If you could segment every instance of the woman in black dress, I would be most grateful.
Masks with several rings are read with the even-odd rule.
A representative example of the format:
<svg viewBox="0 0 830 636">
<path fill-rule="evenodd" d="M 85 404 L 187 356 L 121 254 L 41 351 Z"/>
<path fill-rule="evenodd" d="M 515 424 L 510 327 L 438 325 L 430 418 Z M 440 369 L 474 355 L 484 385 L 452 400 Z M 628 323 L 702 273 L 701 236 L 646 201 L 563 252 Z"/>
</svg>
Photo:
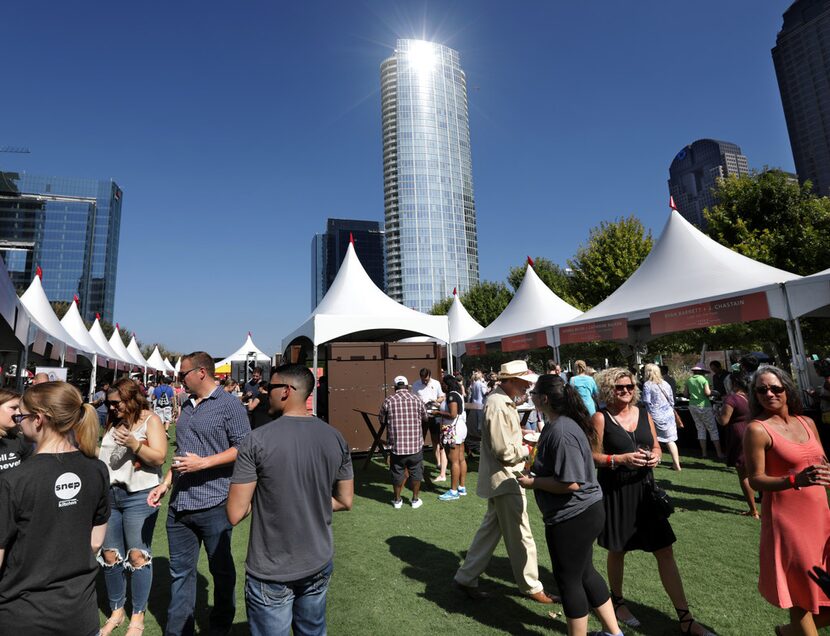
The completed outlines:
<svg viewBox="0 0 830 636">
<path fill-rule="evenodd" d="M 632 627 L 637 627 L 640 623 L 626 606 L 623 597 L 624 555 L 631 550 L 641 550 L 655 554 L 661 580 L 678 616 L 681 633 L 703 636 L 711 633 L 694 620 L 690 612 L 672 548 L 676 538 L 668 521 L 652 504 L 650 494 L 653 479 L 652 468 L 660 463 L 661 451 L 653 422 L 646 409 L 637 407 L 639 393 L 634 375 L 625 368 L 611 368 L 598 375 L 601 400 L 607 407 L 593 415 L 592 422 L 597 435 L 593 456 L 598 472 L 598 480 L 602 488 L 606 515 L 605 526 L 598 539 L 598 544 L 608 550 L 607 566 L 609 585 L 618 620 Z"/>
</svg>

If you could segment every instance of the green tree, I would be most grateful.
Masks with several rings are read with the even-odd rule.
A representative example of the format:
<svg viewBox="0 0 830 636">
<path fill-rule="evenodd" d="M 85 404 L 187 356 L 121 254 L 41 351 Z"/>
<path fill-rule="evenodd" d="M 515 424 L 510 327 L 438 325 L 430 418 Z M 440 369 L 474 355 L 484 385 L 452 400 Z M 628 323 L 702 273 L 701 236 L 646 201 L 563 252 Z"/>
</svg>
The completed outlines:
<svg viewBox="0 0 830 636">
<path fill-rule="evenodd" d="M 784 172 L 776 169 L 739 177 L 720 178 L 714 191 L 718 204 L 704 212 L 708 223 L 707 234 L 720 243 L 744 255 L 777 268 L 803 275 L 811 274 L 830 267 L 830 198 L 815 196 L 809 183 L 799 184 Z"/>
<path fill-rule="evenodd" d="M 617 289 L 640 265 L 652 248 L 653 241 L 651 231 L 647 231 L 639 220 L 634 215 L 611 222 L 603 221 L 600 225 L 590 230 L 587 243 L 580 245 L 573 259 L 567 261 L 573 272 L 569 279 L 570 297 L 578 308 L 587 309 L 601 302 Z"/>
<path fill-rule="evenodd" d="M 483 326 L 489 325 L 505 308 L 509 303 L 513 295 L 504 283 L 487 281 L 482 281 L 460 296 L 460 300 L 472 317 Z M 452 302 L 452 296 L 435 304 L 429 312 L 434 315 L 446 315 Z"/>
<path fill-rule="evenodd" d="M 575 304 L 575 300 L 571 297 L 570 284 L 570 279 L 564 268 L 554 263 L 550 260 L 540 256 L 533 259 L 533 267 L 535 272 L 544 283 L 558 296 L 562 299 L 571 304 Z M 507 281 L 516 292 L 524 278 L 526 271 L 526 263 L 510 269 Z"/>
</svg>

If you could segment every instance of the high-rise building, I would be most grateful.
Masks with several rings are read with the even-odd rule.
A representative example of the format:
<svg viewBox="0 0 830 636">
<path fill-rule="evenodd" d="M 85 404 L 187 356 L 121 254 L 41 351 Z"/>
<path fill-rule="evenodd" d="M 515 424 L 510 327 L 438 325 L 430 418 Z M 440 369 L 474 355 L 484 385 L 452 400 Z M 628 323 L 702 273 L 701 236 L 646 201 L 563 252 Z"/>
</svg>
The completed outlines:
<svg viewBox="0 0 830 636">
<path fill-rule="evenodd" d="M 783 24 L 772 53 L 796 170 L 801 181 L 810 180 L 820 196 L 830 196 L 830 0 L 797 0 L 783 14 Z"/>
<path fill-rule="evenodd" d="M 356 252 L 365 270 L 375 284 L 382 290 L 386 288 L 385 271 L 385 232 L 379 222 L 374 221 L 328 218 L 325 233 L 315 235 L 312 241 L 312 295 L 311 300 L 312 310 L 317 306 L 332 284 L 345 257 L 350 241 L 354 241 Z"/>
<path fill-rule="evenodd" d="M 5 172 L 0 174 L 0 252 L 16 288 L 21 291 L 28 287 L 38 267 L 42 269 L 44 290 L 49 300 L 70 302 L 78 295 L 82 316 L 88 320 L 94 319 L 96 313 L 109 320 L 113 317 L 123 192 L 114 181 L 57 177 L 45 177 Z"/>
<path fill-rule="evenodd" d="M 461 66 L 458 52 L 441 45 L 421 40 L 399 39 L 394 54 L 381 64 L 381 81 L 387 293 L 394 299 L 418 311 L 427 311 L 438 301 L 448 296 L 455 286 L 461 293 L 479 282 L 476 218 L 473 188 L 466 78 Z"/>
<path fill-rule="evenodd" d="M 703 210 L 711 207 L 717 202 L 713 192 L 718 178 L 747 175 L 749 171 L 747 159 L 741 152 L 740 147 L 732 143 L 708 139 L 694 141 L 678 152 L 670 166 L 669 190 L 679 211 L 685 219 L 699 227 L 705 227 Z"/>
</svg>

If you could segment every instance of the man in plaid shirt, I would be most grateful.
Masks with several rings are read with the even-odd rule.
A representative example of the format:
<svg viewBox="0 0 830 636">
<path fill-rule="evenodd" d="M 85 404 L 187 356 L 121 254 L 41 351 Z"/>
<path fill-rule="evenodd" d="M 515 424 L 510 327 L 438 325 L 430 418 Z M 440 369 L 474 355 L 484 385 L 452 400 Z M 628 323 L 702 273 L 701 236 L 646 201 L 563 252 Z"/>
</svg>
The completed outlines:
<svg viewBox="0 0 830 636">
<path fill-rule="evenodd" d="M 427 414 L 422 400 L 409 391 L 407 378 L 403 376 L 394 377 L 395 393 L 385 399 L 380 411 L 380 422 L 386 424 L 391 455 L 390 468 L 394 493 L 392 504 L 395 509 L 400 509 L 402 505 L 401 493 L 406 476 L 406 470 L 409 471 L 412 494 L 411 506 L 415 509 L 419 508 L 423 503 L 419 496 L 420 487 L 423 476 L 423 424 L 427 419 Z"/>
</svg>

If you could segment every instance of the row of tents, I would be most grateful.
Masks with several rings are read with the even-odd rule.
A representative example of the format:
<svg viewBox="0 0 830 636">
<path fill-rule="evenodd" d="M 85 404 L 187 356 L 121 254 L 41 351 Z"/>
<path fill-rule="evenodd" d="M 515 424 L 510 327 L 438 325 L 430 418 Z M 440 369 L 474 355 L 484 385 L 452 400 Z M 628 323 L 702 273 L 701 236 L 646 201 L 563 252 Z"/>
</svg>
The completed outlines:
<svg viewBox="0 0 830 636">
<path fill-rule="evenodd" d="M 446 343 L 452 357 L 464 354 L 479 355 L 494 347 L 506 352 L 552 347 L 556 357 L 561 344 L 606 340 L 624 342 L 637 346 L 659 335 L 696 328 L 776 317 L 786 321 L 793 364 L 802 387 L 808 386 L 803 341 L 798 318 L 806 316 L 830 316 L 830 269 L 805 277 L 766 265 L 717 243 L 688 222 L 673 208 L 664 229 L 641 265 L 614 293 L 584 313 L 558 297 L 537 275 L 529 258 L 523 281 L 505 310 L 485 328 L 471 317 L 455 294 L 447 316 L 428 315 L 402 306 L 377 288 L 364 270 L 351 243 L 333 285 L 310 316 L 281 342 L 285 355 L 310 349 L 316 368 L 319 346 L 335 340 L 395 340 L 416 336 Z"/>
</svg>

